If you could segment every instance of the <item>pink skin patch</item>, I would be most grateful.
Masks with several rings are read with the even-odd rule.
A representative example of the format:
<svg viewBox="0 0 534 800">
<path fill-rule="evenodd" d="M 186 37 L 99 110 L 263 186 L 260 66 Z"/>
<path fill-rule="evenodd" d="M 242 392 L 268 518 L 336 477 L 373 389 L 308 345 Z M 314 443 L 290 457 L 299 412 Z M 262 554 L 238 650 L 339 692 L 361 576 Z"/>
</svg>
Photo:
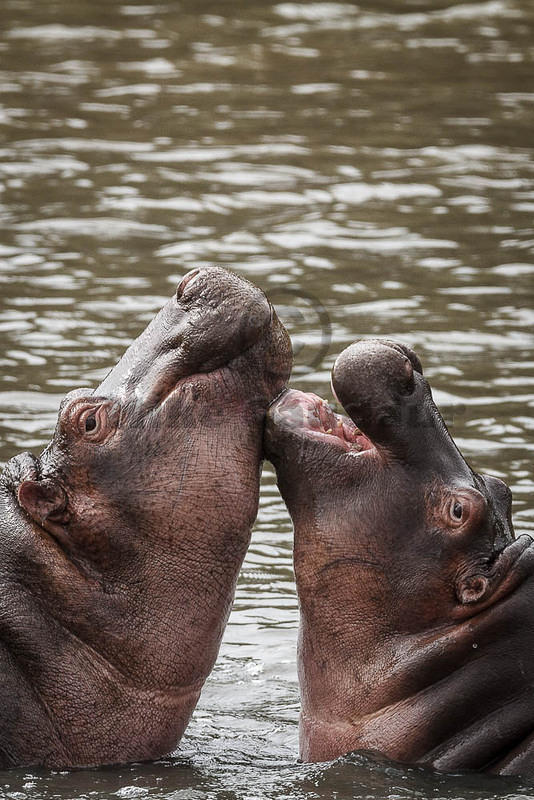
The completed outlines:
<svg viewBox="0 0 534 800">
<path fill-rule="evenodd" d="M 332 446 L 338 447 L 346 451 L 359 452 L 370 450 L 373 446 L 371 442 L 356 426 L 348 417 L 335 413 L 326 401 L 312 393 L 305 393 L 295 390 L 288 390 L 276 404 L 274 413 L 278 423 L 282 421 L 285 427 L 313 438 L 317 438 Z"/>
</svg>

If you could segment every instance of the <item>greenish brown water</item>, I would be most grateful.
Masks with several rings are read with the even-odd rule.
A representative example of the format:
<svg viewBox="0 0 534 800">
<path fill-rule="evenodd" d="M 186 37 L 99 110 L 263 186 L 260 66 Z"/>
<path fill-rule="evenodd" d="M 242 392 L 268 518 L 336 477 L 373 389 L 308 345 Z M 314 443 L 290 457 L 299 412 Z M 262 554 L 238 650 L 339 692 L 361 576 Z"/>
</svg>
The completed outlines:
<svg viewBox="0 0 534 800">
<path fill-rule="evenodd" d="M 534 530 L 534 310 L 534 6 L 528 0 L 343 2 L 134 2 L 2 0 L 0 8 L 0 366 L 0 461 L 28 448 L 37 453 L 50 436 L 61 396 L 73 387 L 96 384 L 173 290 L 178 277 L 193 266 L 215 263 L 229 266 L 269 292 L 293 335 L 298 355 L 293 384 L 329 396 L 329 370 L 336 354 L 353 339 L 367 335 L 397 337 L 418 349 L 451 429 L 474 468 L 502 476 L 514 489 L 516 531 Z M 295 670 L 297 607 L 292 575 L 291 526 L 270 469 L 265 468 L 259 517 L 220 656 L 177 757 L 158 764 L 73 773 L 18 772 L 0 774 L 0 796 L 8 798 L 243 798 L 534 798 L 534 790 L 498 778 L 434 776 L 356 757 L 317 767 L 297 765 L 298 689 Z"/>
</svg>

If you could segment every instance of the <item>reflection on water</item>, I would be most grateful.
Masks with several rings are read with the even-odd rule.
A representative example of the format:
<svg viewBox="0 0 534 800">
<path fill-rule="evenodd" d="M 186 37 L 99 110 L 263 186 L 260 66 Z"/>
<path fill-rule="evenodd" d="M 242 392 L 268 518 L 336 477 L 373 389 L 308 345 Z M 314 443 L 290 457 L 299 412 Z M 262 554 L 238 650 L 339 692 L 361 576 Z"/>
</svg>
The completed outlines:
<svg viewBox="0 0 534 800">
<path fill-rule="evenodd" d="M 115 2 L 3 0 L 0 42 L 0 255 L 1 313 L 0 460 L 26 448 L 38 452 L 53 430 L 59 398 L 74 386 L 95 385 L 168 296 L 179 276 L 192 266 L 217 262 L 232 267 L 270 292 L 298 345 L 294 384 L 329 396 L 329 368 L 340 349 L 358 336 L 394 336 L 418 349 L 451 428 L 475 468 L 502 476 L 513 486 L 517 532 L 533 531 L 534 279 L 534 83 L 534 8 L 527 0 L 331 2 Z M 325 766 L 297 765 L 298 689 L 295 672 L 296 602 L 292 576 L 290 523 L 269 468 L 264 471 L 261 509 L 221 654 L 177 759 L 151 765 L 59 774 L 19 772 L 0 775 L 0 793 L 7 797 L 149 797 L 174 798 L 361 797 L 533 798 L 534 792 L 502 779 L 434 776 L 356 757 Z"/>
</svg>

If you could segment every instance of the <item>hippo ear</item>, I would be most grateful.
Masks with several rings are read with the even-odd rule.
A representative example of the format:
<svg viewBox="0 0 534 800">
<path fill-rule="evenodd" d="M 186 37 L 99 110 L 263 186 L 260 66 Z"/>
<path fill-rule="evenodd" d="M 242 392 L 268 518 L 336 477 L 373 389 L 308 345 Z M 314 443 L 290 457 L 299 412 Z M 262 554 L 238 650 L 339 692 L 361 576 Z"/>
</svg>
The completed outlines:
<svg viewBox="0 0 534 800">
<path fill-rule="evenodd" d="M 62 523 L 67 521 L 66 507 L 67 503 L 67 496 L 61 486 L 52 479 L 45 479 L 41 481 L 26 480 L 20 485 L 18 491 L 18 502 L 34 521 L 41 525 L 47 522 Z"/>
<path fill-rule="evenodd" d="M 456 587 L 457 598 L 462 605 L 467 605 L 476 603 L 486 599 L 490 589 L 490 583 L 487 577 L 482 575 L 475 575 L 459 581 Z"/>
</svg>

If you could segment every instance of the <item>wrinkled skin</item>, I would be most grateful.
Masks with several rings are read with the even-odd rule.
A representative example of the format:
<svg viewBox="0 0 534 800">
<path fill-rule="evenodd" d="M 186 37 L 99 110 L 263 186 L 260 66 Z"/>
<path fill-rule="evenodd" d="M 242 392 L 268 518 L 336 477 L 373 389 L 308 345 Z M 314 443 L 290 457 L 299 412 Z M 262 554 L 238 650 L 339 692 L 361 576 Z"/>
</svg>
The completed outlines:
<svg viewBox="0 0 534 800">
<path fill-rule="evenodd" d="M 328 760 L 356 749 L 378 751 L 398 761 L 425 764 L 444 771 L 470 769 L 534 776 L 534 548 L 530 536 L 513 537 L 510 490 L 499 479 L 473 473 L 453 442 L 438 411 L 416 355 L 408 348 L 386 341 L 366 341 L 353 344 L 336 360 L 332 381 L 335 394 L 350 417 L 336 416 L 320 398 L 289 390 L 270 408 L 266 429 L 266 453 L 276 466 L 279 485 L 293 520 L 295 532 L 295 570 L 300 604 L 299 667 L 302 701 L 300 732 L 302 758 L 307 761 Z"/>
<path fill-rule="evenodd" d="M 62 403 L 54 438 L 38 459 L 27 452 L 9 461 L 0 480 L 0 517 L 2 526 L 0 592 L 1 673 L 0 767 L 39 764 L 54 768 L 153 759 L 171 751 L 179 741 L 214 662 L 232 602 L 235 584 L 257 510 L 264 412 L 268 404 L 283 388 L 291 367 L 288 337 L 262 292 L 224 269 L 211 268 L 188 273 L 171 299 L 96 390 L 84 389 L 69 393 Z"/>
</svg>

